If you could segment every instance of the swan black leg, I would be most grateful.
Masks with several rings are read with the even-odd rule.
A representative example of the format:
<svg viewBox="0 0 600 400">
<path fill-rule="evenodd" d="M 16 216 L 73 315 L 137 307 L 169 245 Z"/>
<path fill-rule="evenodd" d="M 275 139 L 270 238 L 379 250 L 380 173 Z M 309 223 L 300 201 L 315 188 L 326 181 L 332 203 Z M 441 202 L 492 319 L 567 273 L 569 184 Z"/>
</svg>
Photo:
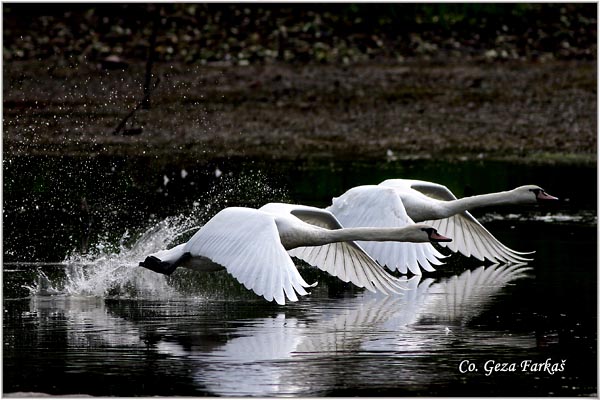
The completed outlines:
<svg viewBox="0 0 600 400">
<path fill-rule="evenodd" d="M 171 275 L 177 267 L 179 263 L 172 263 L 164 262 L 153 256 L 148 256 L 144 261 L 139 263 L 139 266 L 143 267 L 155 272 L 167 275 Z"/>
</svg>

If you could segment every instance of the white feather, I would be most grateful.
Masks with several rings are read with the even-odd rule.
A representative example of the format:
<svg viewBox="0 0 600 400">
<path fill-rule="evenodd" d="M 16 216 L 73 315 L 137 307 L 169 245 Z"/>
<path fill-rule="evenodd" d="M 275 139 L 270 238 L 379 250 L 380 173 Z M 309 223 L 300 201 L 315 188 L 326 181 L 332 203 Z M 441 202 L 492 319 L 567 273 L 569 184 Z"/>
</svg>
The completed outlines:
<svg viewBox="0 0 600 400">
<path fill-rule="evenodd" d="M 522 256 L 531 253 L 518 252 L 507 247 L 500 242 L 467 211 L 457 213 L 449 217 L 438 219 L 419 217 L 439 207 L 443 207 L 445 202 L 450 202 L 458 199 L 446 186 L 426 181 L 399 179 L 390 179 L 379 184 L 381 188 L 394 189 L 404 205 L 407 213 L 415 222 L 423 222 L 433 226 L 443 235 L 451 237 L 454 241 L 440 244 L 454 252 L 459 252 L 468 257 L 472 256 L 482 261 L 487 259 L 493 262 L 522 262 L 531 260 Z M 511 202 L 511 192 L 505 192 L 506 202 Z M 524 202 L 520 198 L 518 202 Z"/>
<path fill-rule="evenodd" d="M 403 227 L 414 223 L 407 213 L 401 200 L 394 189 L 380 186 L 371 186 L 367 185 L 353 188 L 349 190 L 341 196 L 333 199 L 332 205 L 327 208 L 340 222 L 345 227 Z M 357 242 L 370 255 L 381 264 L 386 266 L 391 270 L 397 270 L 402 273 L 406 273 L 408 269 L 415 274 L 422 274 L 419 266 L 428 271 L 435 271 L 433 265 L 441 265 L 440 259 L 445 257 L 440 253 L 429 243 L 387 242 L 361 242 Z"/>
<path fill-rule="evenodd" d="M 341 279 L 374 292 L 379 291 L 386 293 L 397 292 L 402 288 L 399 279 L 389 274 L 357 244 L 347 239 L 351 237 L 368 240 L 403 240 L 422 241 L 427 240 L 423 227 L 415 226 L 394 230 L 392 237 L 389 230 L 374 228 L 345 230 L 331 212 L 312 207 L 286 204 L 268 204 L 259 210 L 247 208 L 233 207 L 222 210 L 210 220 L 185 244 L 150 255 L 141 265 L 158 272 L 170 273 L 179 266 L 205 271 L 223 268 L 247 288 L 269 301 L 273 300 L 284 305 L 286 300 L 297 301 L 299 295 L 307 295 L 305 287 L 310 287 L 300 275 L 290 256 L 294 255 Z"/>
<path fill-rule="evenodd" d="M 384 271 L 382 267 L 359 246 L 353 242 L 338 242 L 321 246 L 305 247 L 299 247 L 289 250 L 289 254 L 306 262 L 346 282 L 350 282 L 359 287 L 363 287 L 372 292 L 379 290 L 385 293 L 392 292 L 398 292 L 400 288 L 398 279 Z M 302 222 L 328 229 L 342 229 L 342 224 L 328 211 L 314 207 L 277 203 L 271 203 L 259 208 L 263 211 L 282 216 L 293 216 Z"/>
<path fill-rule="evenodd" d="M 285 296 L 291 301 L 297 301 L 296 291 L 301 295 L 307 294 L 303 287 L 310 287 L 299 274 L 294 264 L 281 243 L 280 237 L 274 216 L 257 210 L 233 207 L 222 210 L 198 231 L 183 248 L 183 252 L 190 252 L 192 256 L 201 255 L 225 267 L 228 272 L 246 287 L 269 300 L 274 299 L 279 304 L 285 304 Z"/>
</svg>

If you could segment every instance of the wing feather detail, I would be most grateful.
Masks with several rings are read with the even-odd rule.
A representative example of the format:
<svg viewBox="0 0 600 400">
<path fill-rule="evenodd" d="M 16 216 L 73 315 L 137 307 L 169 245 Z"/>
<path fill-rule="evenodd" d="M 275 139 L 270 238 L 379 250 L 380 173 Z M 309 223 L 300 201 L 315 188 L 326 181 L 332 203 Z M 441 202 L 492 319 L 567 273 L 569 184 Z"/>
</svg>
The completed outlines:
<svg viewBox="0 0 600 400">
<path fill-rule="evenodd" d="M 519 252 L 509 248 L 503 244 L 496 238 L 468 212 L 464 212 L 445 219 L 424 221 L 435 228 L 443 235 L 447 235 L 453 238 L 453 242 L 439 243 L 454 252 L 459 252 L 468 257 L 472 256 L 481 261 L 485 259 L 495 263 L 500 262 L 520 263 L 532 260 L 522 256 L 530 253 Z"/>
<path fill-rule="evenodd" d="M 300 247 L 287 251 L 290 255 L 306 262 L 333 276 L 337 277 L 344 282 L 350 282 L 359 287 L 363 287 L 370 291 L 375 292 L 378 287 L 385 293 L 390 292 L 398 292 L 400 288 L 400 281 L 395 277 L 387 272 L 363 250 L 357 245 L 351 242 L 341 242 L 339 243 L 333 243 L 319 247 L 319 251 L 315 252 L 311 247 Z M 389 287 L 389 291 L 384 289 Z"/>
<path fill-rule="evenodd" d="M 339 242 L 320 246 L 308 247 L 298 247 L 288 251 L 289 255 L 300 259 L 336 277 L 345 282 L 350 282 L 359 287 L 363 287 L 370 291 L 374 292 L 381 287 L 383 292 L 397 292 L 401 289 L 397 278 L 387 272 L 359 246 L 353 242 Z M 270 203 L 259 209 L 267 212 L 281 215 L 290 214 L 305 223 L 327 229 L 342 229 L 342 224 L 330 211 L 308 206 L 278 203 Z"/>
<path fill-rule="evenodd" d="M 269 214 L 255 210 L 233 207 L 222 210 L 198 231 L 188 242 L 184 248 L 185 252 L 206 257 L 226 268 L 227 272 L 249 289 L 262 296 L 269 301 L 274 299 L 278 304 L 285 304 L 285 299 L 292 301 L 298 301 L 294 290 L 301 295 L 306 295 L 305 287 L 310 287 L 301 276 L 281 243 L 274 217 Z"/>
<path fill-rule="evenodd" d="M 382 182 L 379 184 L 382 186 L 390 187 L 405 191 L 415 190 L 427 196 L 435 199 L 448 201 L 457 199 L 456 197 L 446 186 L 436 183 L 418 180 L 396 179 L 390 179 Z"/>
<path fill-rule="evenodd" d="M 495 262 L 501 262 L 520 263 L 532 260 L 523 256 L 533 252 L 518 252 L 504 245 L 476 220 L 470 213 L 467 211 L 448 218 L 432 221 L 433 220 L 423 221 L 433 226 L 442 234 L 451 237 L 453 242 L 441 244 L 454 252 L 459 252 L 468 257 L 472 256 L 481 261 L 486 259 Z M 450 201 L 458 199 L 446 186 L 430 182 L 415 180 L 391 179 L 383 182 L 379 185 L 406 192 L 413 190 L 431 198 L 443 201 Z"/>
<path fill-rule="evenodd" d="M 333 199 L 332 205 L 328 209 L 344 227 L 403 227 L 414 223 L 407 214 L 401 200 L 394 189 L 381 186 L 359 186 L 349 190 L 341 196 Z M 421 274 L 421 268 L 428 271 L 435 271 L 434 265 L 444 264 L 439 260 L 446 257 L 440 253 L 429 243 L 385 242 L 369 242 L 359 241 L 358 244 L 370 255 L 381 264 L 386 266 L 392 271 L 397 270 L 402 273 L 407 273 L 408 269 L 415 274 Z"/>
</svg>

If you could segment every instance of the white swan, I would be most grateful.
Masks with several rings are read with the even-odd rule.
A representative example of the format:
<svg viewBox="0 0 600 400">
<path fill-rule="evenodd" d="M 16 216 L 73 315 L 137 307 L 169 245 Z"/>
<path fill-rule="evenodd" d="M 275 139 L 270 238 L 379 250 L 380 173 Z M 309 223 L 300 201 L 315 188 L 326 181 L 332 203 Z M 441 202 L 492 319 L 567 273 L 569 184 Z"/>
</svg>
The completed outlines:
<svg viewBox="0 0 600 400">
<path fill-rule="evenodd" d="M 269 301 L 275 300 L 279 304 L 285 304 L 285 298 L 295 302 L 299 299 L 295 294 L 306 295 L 305 287 L 310 287 L 300 275 L 287 251 L 306 246 L 323 247 L 324 251 L 312 254 L 301 248 L 292 254 L 345 281 L 349 281 L 370 291 L 397 292 L 401 287 L 398 279 L 389 274 L 352 241 L 361 240 L 426 242 L 431 241 L 449 241 L 450 239 L 437 234 L 436 230 L 426 225 L 420 224 L 402 228 L 343 228 L 331 213 L 317 208 L 283 204 L 268 204 L 259 210 L 250 208 L 234 207 L 223 209 L 210 220 L 186 243 L 150 255 L 139 265 L 156 272 L 169 274 L 180 266 L 202 271 L 212 271 L 224 268 L 247 288 Z M 330 243 L 343 243 L 335 247 Z"/>
<path fill-rule="evenodd" d="M 443 185 L 419 180 L 389 179 L 376 186 L 361 186 L 351 189 L 338 198 L 334 198 L 332 206 L 328 208 L 340 221 L 345 227 L 362 226 L 403 226 L 408 223 L 423 222 L 435 227 L 441 233 L 453 238 L 452 243 L 442 243 L 454 252 L 459 252 L 468 257 L 472 256 L 482 261 L 487 259 L 493 262 L 517 262 L 530 261 L 522 255 L 529 254 L 512 250 L 501 243 L 470 214 L 467 210 L 488 206 L 511 204 L 530 204 L 538 202 L 558 200 L 549 195 L 539 186 L 527 185 L 508 191 L 474 196 L 458 199 Z M 417 245 L 402 243 L 361 243 L 367 252 L 377 260 L 392 269 L 397 268 L 402 272 L 405 267 L 400 264 L 407 263 L 411 271 L 415 273 L 415 260 L 418 260 L 422 268 L 428 270 L 428 265 L 423 258 L 430 262 L 441 256 L 433 252 L 430 244 L 418 245 L 424 248 L 419 250 Z M 399 257 L 401 254 L 413 256 L 408 259 Z"/>
<path fill-rule="evenodd" d="M 394 189 L 375 185 L 365 185 L 352 188 L 339 197 L 333 199 L 332 205 L 327 208 L 340 222 L 345 227 L 369 226 L 374 227 L 402 227 L 414 224 L 413 220 L 409 217 L 399 197 Z M 417 275 L 421 275 L 421 268 L 430 272 L 435 270 L 433 266 L 443 264 L 438 260 L 446 257 L 440 253 L 429 243 L 387 242 L 357 242 L 365 251 L 382 265 L 386 265 L 391 270 L 397 270 L 404 275 L 408 270 Z"/>
<path fill-rule="evenodd" d="M 319 246 L 303 246 L 294 248 L 288 251 L 289 254 L 323 270 L 345 282 L 351 282 L 360 287 L 366 286 L 369 290 L 375 292 L 374 288 L 370 288 L 370 280 L 364 278 L 363 270 L 370 275 L 377 276 L 383 272 L 387 276 L 384 270 L 358 245 L 354 242 L 345 241 L 341 242 L 338 241 Z M 292 215 L 309 224 L 328 229 L 341 230 L 342 226 L 334 215 L 328 211 L 318 208 L 298 205 L 277 203 L 269 203 L 259 209 L 279 215 Z M 430 241 L 441 242 L 449 239 L 440 237 L 436 231 L 430 231 L 425 228 L 428 233 L 429 239 L 428 241 L 423 234 L 414 235 L 416 239 L 408 237 L 406 239 L 398 238 L 404 242 L 419 242 Z M 382 286 L 387 280 L 375 281 L 377 286 Z M 373 243 L 367 236 L 363 236 L 366 241 L 361 243 Z"/>
</svg>

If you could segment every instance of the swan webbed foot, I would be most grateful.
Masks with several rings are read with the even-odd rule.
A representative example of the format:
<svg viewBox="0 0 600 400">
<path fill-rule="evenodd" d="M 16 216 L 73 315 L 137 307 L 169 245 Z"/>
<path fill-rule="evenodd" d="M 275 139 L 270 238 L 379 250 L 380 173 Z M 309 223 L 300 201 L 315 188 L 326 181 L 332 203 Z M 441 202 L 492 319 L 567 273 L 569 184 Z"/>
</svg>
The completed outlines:
<svg viewBox="0 0 600 400">
<path fill-rule="evenodd" d="M 176 263 L 170 263 L 162 261 L 156 257 L 152 256 L 148 256 L 144 261 L 139 263 L 139 266 L 143 267 L 157 273 L 160 273 L 166 275 L 171 275 L 177 267 L 179 265 Z"/>
</svg>

